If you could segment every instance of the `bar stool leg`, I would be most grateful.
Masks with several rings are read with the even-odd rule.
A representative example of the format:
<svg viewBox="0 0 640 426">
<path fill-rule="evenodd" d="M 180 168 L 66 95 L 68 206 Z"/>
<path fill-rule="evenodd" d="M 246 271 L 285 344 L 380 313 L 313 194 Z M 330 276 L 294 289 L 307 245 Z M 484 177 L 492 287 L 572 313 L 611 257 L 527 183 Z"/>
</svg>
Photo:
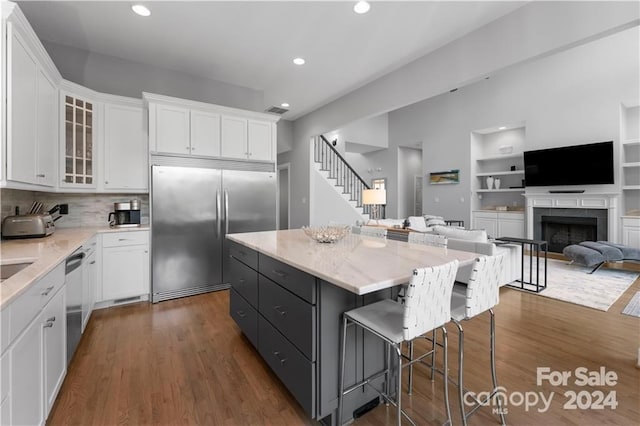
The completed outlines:
<svg viewBox="0 0 640 426">
<path fill-rule="evenodd" d="M 491 318 L 490 325 L 490 349 L 491 369 L 492 381 L 494 390 L 492 391 L 495 392 L 498 387 L 496 374 L 495 357 L 495 315 L 493 309 L 489 309 L 490 314 Z M 506 425 L 505 419 L 502 407 L 502 403 L 500 398 L 496 398 L 498 405 L 499 414 L 501 423 L 503 426 Z"/>
<path fill-rule="evenodd" d="M 384 386 L 386 398 L 384 398 L 386 406 L 389 406 L 389 400 L 388 396 L 390 395 L 390 375 L 391 353 L 391 347 L 389 343 L 385 341 L 386 356 L 385 365 L 385 381 Z"/>
<path fill-rule="evenodd" d="M 436 343 L 437 339 L 437 330 L 433 330 L 432 333 L 432 345 L 431 366 L 431 374 L 430 378 L 433 383 L 435 376 L 436 351 L 437 345 Z"/>
<path fill-rule="evenodd" d="M 464 341 L 464 334 L 463 329 L 460 323 L 456 320 L 452 320 L 458 329 L 459 335 L 458 367 L 458 389 L 459 407 L 462 420 L 462 424 L 465 426 L 467 425 L 467 418 L 465 410 L 464 401 L 463 371 Z"/>
<path fill-rule="evenodd" d="M 413 375 L 413 364 L 409 365 L 408 387 L 408 395 L 412 395 Z M 413 341 L 408 342 L 409 359 L 413 361 L 414 350 L 414 346 Z"/>
<path fill-rule="evenodd" d="M 447 417 L 446 425 L 451 425 L 451 416 L 449 399 L 448 390 L 448 338 L 445 326 L 441 327 L 443 334 L 443 358 L 444 356 L 443 365 L 443 372 L 444 394 L 444 398 L 445 406 Z"/>
<path fill-rule="evenodd" d="M 402 372 L 402 354 L 400 344 L 395 346 L 396 349 L 398 362 L 397 363 L 397 372 L 398 374 L 396 395 L 397 411 L 397 426 L 401 426 L 402 415 L 401 404 L 401 398 L 402 388 L 401 384 Z"/>
<path fill-rule="evenodd" d="M 334 424 L 342 425 L 344 397 L 344 378 L 345 370 L 346 348 L 346 340 L 347 324 L 348 320 L 346 316 L 343 316 L 343 325 L 342 330 L 341 349 L 340 370 L 339 391 L 338 412 L 338 416 L 337 420 Z"/>
</svg>

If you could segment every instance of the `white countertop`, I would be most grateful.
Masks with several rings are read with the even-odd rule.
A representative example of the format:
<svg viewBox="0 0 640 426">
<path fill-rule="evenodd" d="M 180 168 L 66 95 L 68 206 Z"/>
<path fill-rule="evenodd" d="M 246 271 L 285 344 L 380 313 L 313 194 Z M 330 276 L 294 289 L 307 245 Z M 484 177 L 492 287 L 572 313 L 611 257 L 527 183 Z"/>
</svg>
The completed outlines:
<svg viewBox="0 0 640 426">
<path fill-rule="evenodd" d="M 51 235 L 46 237 L 8 240 L 0 241 L 0 265 L 29 262 L 33 263 L 0 284 L 0 308 L 2 308 L 24 292 L 29 286 L 52 270 L 69 255 L 91 238 L 98 233 L 123 232 L 149 230 L 148 224 L 140 227 L 122 228 L 97 227 L 85 228 L 59 228 Z"/>
<path fill-rule="evenodd" d="M 252 233 L 228 234 L 227 238 L 354 293 L 362 295 L 408 282 L 414 268 L 438 265 L 457 259 L 463 264 L 472 262 L 479 254 L 379 238 L 350 234 L 339 242 L 330 244 L 317 243 L 306 236 L 301 229 L 295 230 L 256 232 Z"/>
</svg>

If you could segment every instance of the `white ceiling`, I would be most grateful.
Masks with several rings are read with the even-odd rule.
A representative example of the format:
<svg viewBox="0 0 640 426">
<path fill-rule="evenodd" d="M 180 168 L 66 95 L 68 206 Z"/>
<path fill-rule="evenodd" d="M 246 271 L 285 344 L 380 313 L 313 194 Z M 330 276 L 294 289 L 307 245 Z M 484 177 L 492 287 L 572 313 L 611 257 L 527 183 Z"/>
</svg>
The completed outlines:
<svg viewBox="0 0 640 426">
<path fill-rule="evenodd" d="M 373 2 L 369 13 L 359 16 L 352 11 L 354 1 L 285 2 L 207 1 L 184 2 L 140 1 L 152 10 L 151 18 L 143 18 L 133 14 L 130 8 L 134 1 L 79 2 L 75 1 L 19 1 L 20 6 L 40 38 L 52 42 L 208 78 L 263 91 L 265 108 L 287 102 L 292 105 L 283 118 L 295 119 L 496 19 L 522 6 L 524 2 L 460 2 L 411 1 Z M 304 66 L 295 66 L 291 60 L 299 55 L 308 61 Z"/>
</svg>

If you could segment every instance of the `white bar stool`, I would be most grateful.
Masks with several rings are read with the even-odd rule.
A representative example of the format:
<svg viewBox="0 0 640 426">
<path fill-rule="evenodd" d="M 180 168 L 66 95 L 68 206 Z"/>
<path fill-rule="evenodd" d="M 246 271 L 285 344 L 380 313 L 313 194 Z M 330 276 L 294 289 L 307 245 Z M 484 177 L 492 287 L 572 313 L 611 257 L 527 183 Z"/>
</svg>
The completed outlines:
<svg viewBox="0 0 640 426">
<path fill-rule="evenodd" d="M 434 267 L 421 268 L 414 270 L 404 300 L 404 304 L 388 299 L 364 306 L 344 313 L 341 339 L 340 382 L 338 412 L 338 424 L 342 424 L 343 404 L 345 395 L 384 375 L 386 384 L 384 392 L 378 392 L 386 401 L 397 407 L 397 425 L 401 424 L 402 414 L 414 424 L 413 420 L 403 411 L 401 407 L 403 358 L 409 360 L 408 365 L 419 362 L 434 351 L 432 350 L 415 359 L 410 359 L 401 353 L 402 342 L 410 342 L 430 331 L 440 328 L 443 334 L 444 366 L 444 398 L 447 422 L 451 423 L 450 409 L 448 396 L 447 359 L 447 333 L 444 325 L 451 320 L 451 296 L 459 261 L 454 261 Z M 397 381 L 395 402 L 391 397 L 389 388 L 391 368 L 388 357 L 385 369 L 345 389 L 344 384 L 347 327 L 350 323 L 355 324 L 383 340 L 386 344 L 387 354 L 390 347 L 395 349 L 397 356 Z"/>
<path fill-rule="evenodd" d="M 495 362 L 495 316 L 492 308 L 499 303 L 499 281 L 504 265 L 504 255 L 484 256 L 476 259 L 467 285 L 455 283 L 451 301 L 451 318 L 459 330 L 458 373 L 457 383 L 460 408 L 463 425 L 467 425 L 467 419 L 495 395 L 498 391 Z M 492 389 L 486 399 L 481 401 L 474 397 L 475 406 L 469 411 L 465 411 L 464 398 L 468 391 L 464 388 L 463 375 L 464 335 L 461 321 L 467 321 L 487 311 L 490 313 L 490 365 L 492 381 Z M 502 425 L 506 425 L 500 398 L 497 398 L 500 421 Z"/>
</svg>

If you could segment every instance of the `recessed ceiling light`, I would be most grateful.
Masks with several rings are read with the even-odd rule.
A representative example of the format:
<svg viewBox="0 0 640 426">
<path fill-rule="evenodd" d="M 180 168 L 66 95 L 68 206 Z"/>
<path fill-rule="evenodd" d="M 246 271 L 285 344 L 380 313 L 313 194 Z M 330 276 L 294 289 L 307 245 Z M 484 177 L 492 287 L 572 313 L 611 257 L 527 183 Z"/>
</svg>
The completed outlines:
<svg viewBox="0 0 640 426">
<path fill-rule="evenodd" d="M 502 126 L 497 129 L 499 130 L 504 130 L 508 127 L 504 126 Z"/>
<path fill-rule="evenodd" d="M 286 103 L 281 103 L 281 105 L 283 108 L 287 108 L 290 107 L 290 104 L 285 102 Z"/>
<path fill-rule="evenodd" d="M 367 13 L 370 9 L 370 4 L 366 1 L 359 1 L 355 4 L 353 9 L 355 13 L 359 14 L 363 14 Z"/>
<path fill-rule="evenodd" d="M 298 57 L 293 59 L 293 63 L 297 65 L 301 65 L 305 64 L 306 61 L 302 58 Z"/>
<path fill-rule="evenodd" d="M 144 5 L 136 4 L 131 7 L 134 12 L 139 15 L 145 17 L 147 17 L 151 15 L 151 11 L 146 7 Z"/>
</svg>

